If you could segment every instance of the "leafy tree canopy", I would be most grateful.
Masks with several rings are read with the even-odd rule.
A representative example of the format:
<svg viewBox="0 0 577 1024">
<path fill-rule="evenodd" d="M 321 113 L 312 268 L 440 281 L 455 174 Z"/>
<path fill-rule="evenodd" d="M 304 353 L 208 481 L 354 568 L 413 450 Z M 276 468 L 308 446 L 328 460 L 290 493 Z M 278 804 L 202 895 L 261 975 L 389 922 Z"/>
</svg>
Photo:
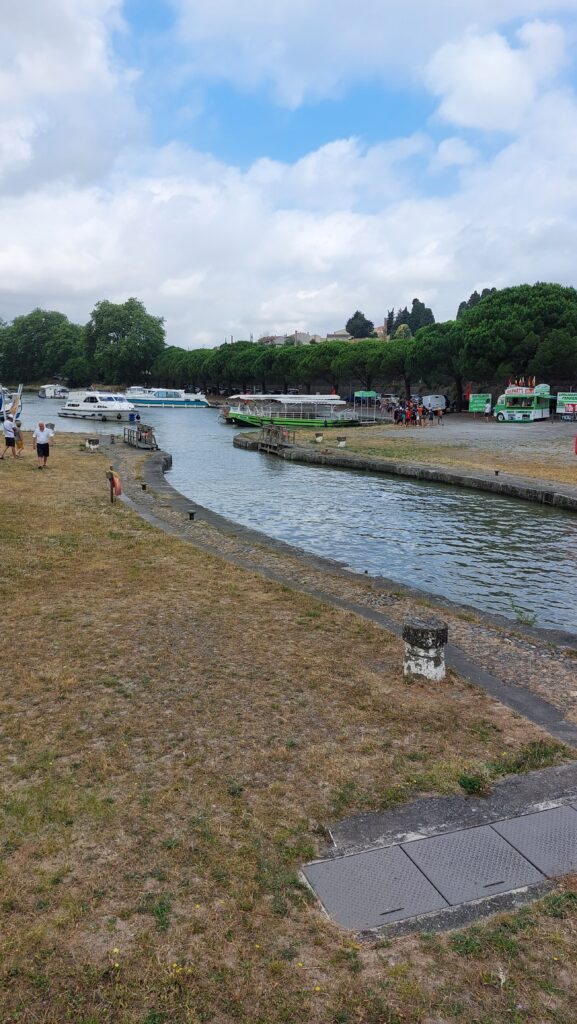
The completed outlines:
<svg viewBox="0 0 577 1024">
<path fill-rule="evenodd" d="M 144 380 L 146 373 L 163 350 L 165 342 L 164 320 L 147 313 L 143 303 L 135 298 L 131 298 L 121 305 L 104 300 L 96 304 L 86 329 L 86 353 L 89 359 L 93 359 L 101 378 L 110 383 L 138 383 Z"/>
<path fill-rule="evenodd" d="M 347 332 L 354 338 L 368 338 L 374 333 L 374 324 L 363 315 L 358 309 L 347 322 L 346 327 Z"/>
</svg>

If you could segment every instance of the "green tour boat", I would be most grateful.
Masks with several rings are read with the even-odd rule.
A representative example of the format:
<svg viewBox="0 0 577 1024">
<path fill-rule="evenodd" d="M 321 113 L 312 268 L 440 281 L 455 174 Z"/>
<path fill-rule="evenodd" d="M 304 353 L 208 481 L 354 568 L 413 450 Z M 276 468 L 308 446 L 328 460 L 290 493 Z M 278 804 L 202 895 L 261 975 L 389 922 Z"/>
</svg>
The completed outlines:
<svg viewBox="0 0 577 1024">
<path fill-rule="evenodd" d="M 358 425 L 359 419 L 346 410 L 347 403 L 337 395 L 265 394 L 248 394 L 232 395 L 227 405 L 223 408 L 222 413 L 225 422 L 238 426 L 262 426 L 270 423 L 295 428 L 308 427 L 315 428 L 338 427 Z"/>
</svg>

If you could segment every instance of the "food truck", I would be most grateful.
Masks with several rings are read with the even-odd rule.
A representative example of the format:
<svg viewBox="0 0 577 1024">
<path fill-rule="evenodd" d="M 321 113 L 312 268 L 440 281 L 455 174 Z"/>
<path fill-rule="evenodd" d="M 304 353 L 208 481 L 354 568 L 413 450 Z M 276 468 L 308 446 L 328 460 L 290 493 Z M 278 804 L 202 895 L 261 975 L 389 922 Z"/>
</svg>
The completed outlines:
<svg viewBox="0 0 577 1024">
<path fill-rule="evenodd" d="M 530 387 L 511 384 L 497 400 L 493 414 L 499 422 L 532 422 L 545 419 L 550 417 L 550 384 L 540 384 Z"/>
</svg>

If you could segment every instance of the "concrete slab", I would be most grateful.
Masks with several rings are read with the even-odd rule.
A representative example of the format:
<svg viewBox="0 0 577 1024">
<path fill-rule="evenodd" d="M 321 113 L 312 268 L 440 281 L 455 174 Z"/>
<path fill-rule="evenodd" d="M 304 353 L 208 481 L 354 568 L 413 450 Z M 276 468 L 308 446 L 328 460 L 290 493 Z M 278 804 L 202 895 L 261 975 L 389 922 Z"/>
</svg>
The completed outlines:
<svg viewBox="0 0 577 1024">
<path fill-rule="evenodd" d="M 422 872 L 416 867 L 400 847 L 387 848 L 305 865 L 303 872 L 329 915 L 340 925 L 357 930 L 380 928 L 388 923 L 418 916 L 447 908 L 448 904 Z"/>
<path fill-rule="evenodd" d="M 495 784 L 493 791 L 488 797 L 467 797 L 460 795 L 422 798 L 381 812 L 365 812 L 351 816 L 331 825 L 331 835 L 338 853 L 343 854 L 381 845 L 386 846 L 404 842 L 417 836 L 426 837 L 492 823 L 507 818 L 517 818 L 559 804 L 571 804 L 577 807 L 577 761 L 571 763 L 509 777 Z"/>
<path fill-rule="evenodd" d="M 577 870 L 577 810 L 569 806 L 563 806 L 512 819 L 495 823 L 492 828 L 546 876 L 553 877 Z"/>
<path fill-rule="evenodd" d="M 480 899 L 540 882 L 544 880 L 544 876 L 489 826 L 483 826 L 453 833 L 403 844 L 402 848 L 450 904 L 454 905 Z"/>
</svg>

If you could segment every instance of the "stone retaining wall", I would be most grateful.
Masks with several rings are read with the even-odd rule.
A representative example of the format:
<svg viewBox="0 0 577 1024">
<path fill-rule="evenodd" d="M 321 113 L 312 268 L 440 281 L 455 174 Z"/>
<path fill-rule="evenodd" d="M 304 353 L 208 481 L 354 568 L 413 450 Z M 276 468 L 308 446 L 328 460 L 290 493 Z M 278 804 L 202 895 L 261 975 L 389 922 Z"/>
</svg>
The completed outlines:
<svg viewBox="0 0 577 1024">
<path fill-rule="evenodd" d="M 525 477 L 519 477 L 500 471 L 498 475 L 478 470 L 459 469 L 365 457 L 340 450 L 312 450 L 296 446 L 279 451 L 278 456 L 286 460 L 345 469 L 405 477 L 474 489 L 565 509 L 577 512 L 577 488 L 569 485 L 553 484 Z M 258 452 L 258 439 L 240 434 L 236 434 L 233 442 L 236 447 Z"/>
</svg>

